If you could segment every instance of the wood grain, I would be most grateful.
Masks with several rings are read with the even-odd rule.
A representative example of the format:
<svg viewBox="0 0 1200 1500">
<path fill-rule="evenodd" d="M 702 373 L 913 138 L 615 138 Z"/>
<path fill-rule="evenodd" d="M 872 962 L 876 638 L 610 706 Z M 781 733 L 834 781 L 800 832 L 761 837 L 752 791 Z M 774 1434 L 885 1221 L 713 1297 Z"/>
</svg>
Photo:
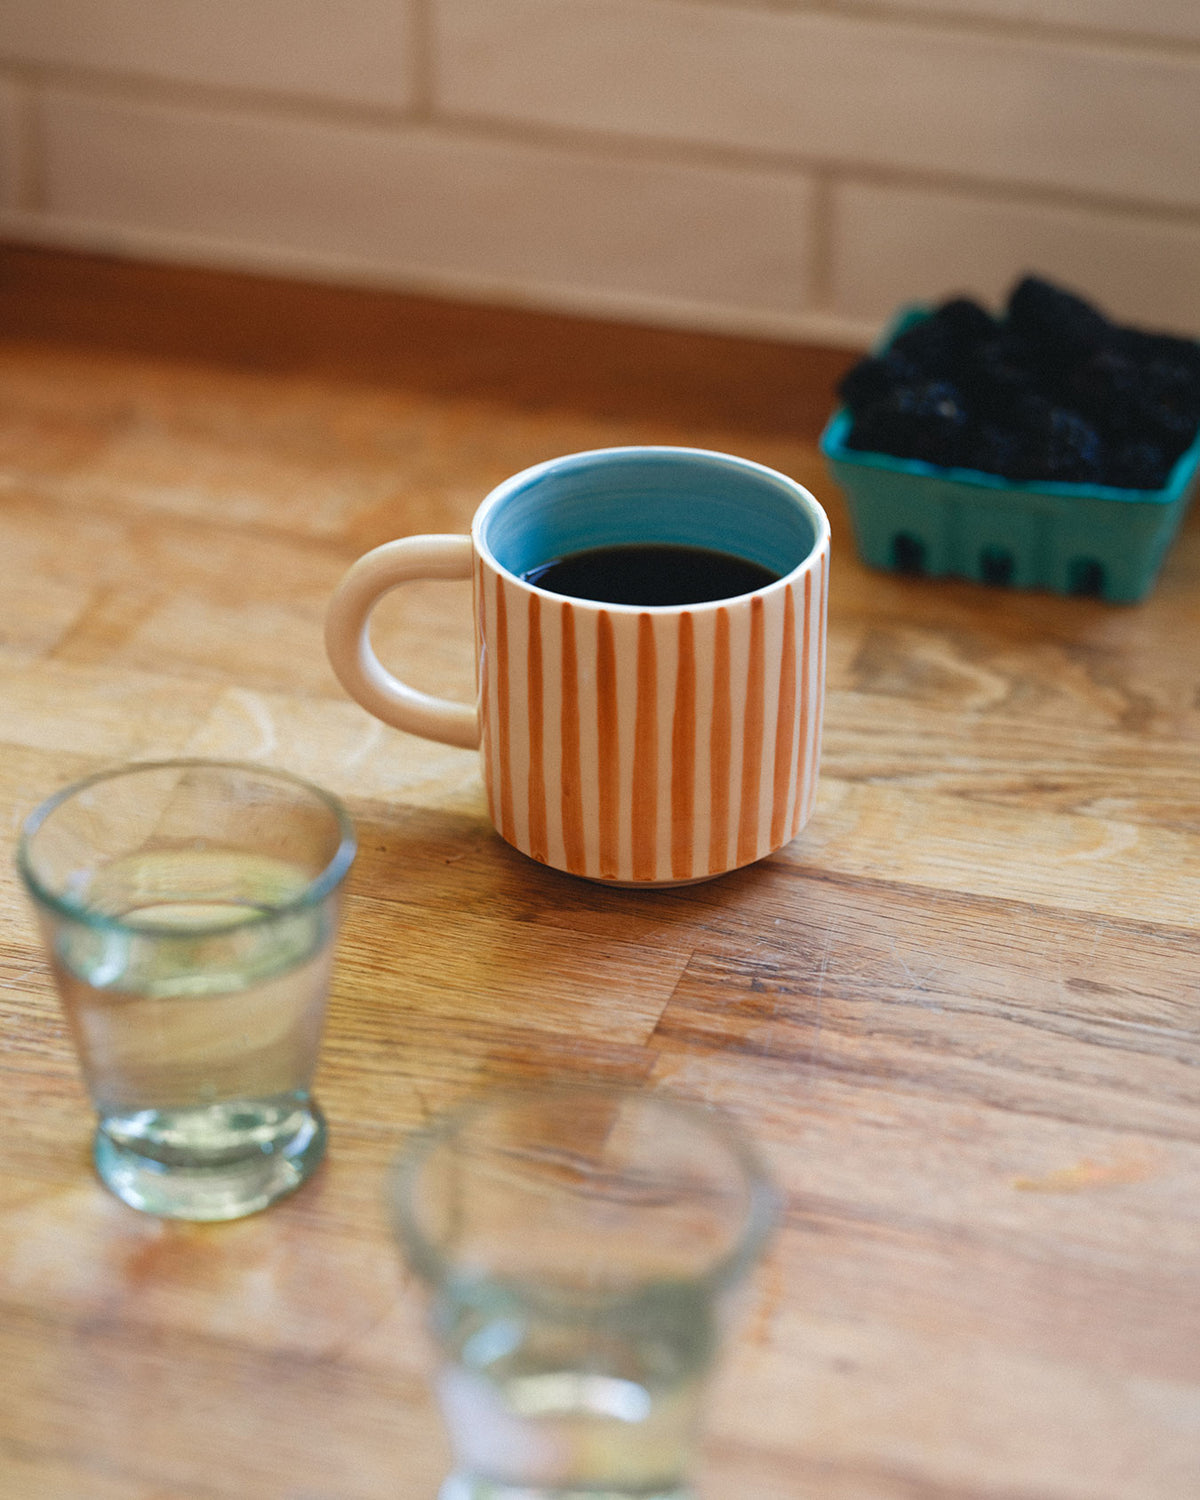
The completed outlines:
<svg viewBox="0 0 1200 1500">
<path fill-rule="evenodd" d="M 28 907 L 9 865 L 0 884 L 0 1500 L 433 1500 L 447 1454 L 427 1390 L 420 1299 L 392 1251 L 382 1200 L 386 1166 L 407 1130 L 476 1085 L 549 1076 L 614 1077 L 725 1105 L 759 1138 L 786 1196 L 785 1222 L 754 1285 L 712 1402 L 700 1493 L 710 1500 L 1195 1500 L 1200 1476 L 1200 516 L 1188 519 L 1152 598 L 1135 608 L 878 575 L 863 568 L 814 442 L 847 355 L 9 248 L 0 257 L 0 812 L 11 841 L 22 815 L 60 783 L 113 761 L 181 753 L 260 758 L 316 779 L 347 799 L 360 833 L 318 1081 L 333 1147 L 315 1181 L 268 1213 L 229 1227 L 168 1225 L 130 1212 L 99 1188 L 88 1167 L 89 1113 Z M 462 530 L 488 487 L 527 462 L 628 440 L 720 447 L 786 470 L 818 493 L 834 523 L 824 763 L 813 821 L 779 856 L 711 884 L 639 894 L 587 885 L 523 860 L 492 832 L 476 757 L 383 729 L 341 694 L 320 646 L 324 604 L 346 565 L 366 547 L 411 530 Z M 474 668 L 464 588 L 428 585 L 389 598 L 374 632 L 379 653 L 423 687 L 469 696 Z"/>
</svg>

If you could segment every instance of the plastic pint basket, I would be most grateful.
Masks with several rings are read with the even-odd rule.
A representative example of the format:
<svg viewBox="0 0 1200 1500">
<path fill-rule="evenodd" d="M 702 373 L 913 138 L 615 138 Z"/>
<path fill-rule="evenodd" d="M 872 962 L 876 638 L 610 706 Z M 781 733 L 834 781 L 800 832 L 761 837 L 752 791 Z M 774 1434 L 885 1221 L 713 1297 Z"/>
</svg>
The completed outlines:
<svg viewBox="0 0 1200 1500">
<path fill-rule="evenodd" d="M 1200 432 L 1174 465 L 1165 486 L 1154 491 L 1057 482 L 1015 482 L 993 474 L 849 448 L 850 412 L 840 408 L 826 426 L 819 445 L 833 476 L 845 494 L 859 554 L 867 565 L 930 577 L 957 576 L 988 584 L 1099 597 L 1114 603 L 1139 601 L 1150 592 L 1194 490 L 1200 463 Z M 908 307 L 897 316 L 878 347 L 883 350 L 901 333 L 929 315 L 924 307 Z"/>
</svg>

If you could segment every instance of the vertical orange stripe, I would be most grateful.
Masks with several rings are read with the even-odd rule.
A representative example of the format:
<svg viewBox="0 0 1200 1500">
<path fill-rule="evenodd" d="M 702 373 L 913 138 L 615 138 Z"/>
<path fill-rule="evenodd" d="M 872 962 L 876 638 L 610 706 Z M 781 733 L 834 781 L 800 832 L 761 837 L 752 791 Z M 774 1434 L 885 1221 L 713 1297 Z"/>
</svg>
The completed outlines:
<svg viewBox="0 0 1200 1500">
<path fill-rule="evenodd" d="M 527 658 L 529 750 L 528 794 L 529 808 L 529 852 L 532 858 L 545 863 L 548 856 L 547 844 L 543 733 L 543 650 L 540 615 L 540 597 L 532 592 L 529 596 Z"/>
<path fill-rule="evenodd" d="M 497 822 L 492 770 L 493 729 L 490 722 L 489 661 L 489 648 L 485 645 L 488 633 L 487 623 L 486 586 L 488 577 L 477 554 L 474 561 L 474 593 L 476 616 L 476 667 L 480 725 L 480 743 L 482 767 L 490 817 L 493 823 Z"/>
<path fill-rule="evenodd" d="M 497 663 L 497 710 L 500 774 L 500 831 L 503 837 L 511 843 L 515 840 L 511 770 L 510 691 L 505 586 L 502 578 L 497 577 L 495 644 Z"/>
<path fill-rule="evenodd" d="M 795 597 L 792 585 L 788 584 L 785 589 L 778 701 L 775 735 L 772 812 L 769 842 L 773 851 L 784 843 L 788 799 L 794 771 L 793 756 L 796 725 Z"/>
<path fill-rule="evenodd" d="M 709 855 L 709 874 L 719 873 L 725 869 L 730 806 L 731 726 L 730 677 L 730 625 L 727 609 L 717 609 L 715 620 L 713 701 L 710 740 L 710 767 L 711 809 Z"/>
<path fill-rule="evenodd" d="M 750 602 L 751 611 L 747 690 L 743 722 L 743 753 L 741 798 L 737 844 L 737 861 L 739 865 L 750 862 L 757 856 L 764 724 L 765 629 L 763 598 L 755 595 Z"/>
<path fill-rule="evenodd" d="M 562 609 L 562 680 L 561 725 L 562 766 L 561 805 L 565 860 L 568 872 L 581 874 L 585 867 L 585 850 L 583 826 L 579 685 L 574 610 L 569 602 L 564 602 Z"/>
<path fill-rule="evenodd" d="M 632 875 L 635 880 L 654 880 L 656 872 L 657 851 L 658 755 L 657 650 L 652 616 L 642 613 L 638 620 L 637 655 L 637 676 L 631 806 L 632 820 Z"/>
<path fill-rule="evenodd" d="M 805 816 L 805 781 L 808 733 L 811 714 L 811 692 L 810 649 L 812 618 L 811 602 L 812 588 L 812 573 L 810 569 L 805 575 L 804 584 L 803 628 L 801 648 L 801 702 L 800 723 L 796 756 L 797 790 L 791 832 L 791 837 L 795 837 L 803 823 Z"/>
<path fill-rule="evenodd" d="M 811 773 L 809 793 L 805 810 L 805 819 L 809 817 L 815 805 L 820 760 L 824 702 L 826 650 L 826 621 L 829 572 L 829 553 L 822 554 L 819 598 L 816 622 L 818 631 L 816 677 L 814 696 L 814 709 L 813 744 L 811 756 Z"/>
<path fill-rule="evenodd" d="M 597 661 L 597 684 L 600 878 L 618 879 L 618 719 L 615 644 L 611 617 L 604 610 L 598 616 Z"/>
<path fill-rule="evenodd" d="M 695 800 L 695 747 L 696 677 L 693 615 L 685 611 L 680 615 L 678 639 L 678 662 L 672 731 L 671 770 L 671 873 L 673 879 L 688 879 L 695 873 L 693 831 Z"/>
</svg>

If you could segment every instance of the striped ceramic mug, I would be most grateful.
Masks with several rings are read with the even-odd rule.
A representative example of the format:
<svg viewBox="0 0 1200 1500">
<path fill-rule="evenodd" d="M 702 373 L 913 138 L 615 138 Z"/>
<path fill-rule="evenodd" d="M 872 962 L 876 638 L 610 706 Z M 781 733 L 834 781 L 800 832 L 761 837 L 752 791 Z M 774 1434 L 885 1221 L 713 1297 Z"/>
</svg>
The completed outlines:
<svg viewBox="0 0 1200 1500">
<path fill-rule="evenodd" d="M 676 447 L 626 447 L 580 453 L 542 463 L 503 482 L 480 504 L 469 536 L 414 536 L 384 544 L 360 559 L 343 578 L 329 606 L 325 639 L 333 668 L 349 694 L 386 723 L 428 738 L 480 750 L 491 817 L 502 837 L 532 859 L 589 879 L 641 887 L 703 880 L 762 858 L 792 840 L 809 817 L 815 796 L 822 716 L 830 526 L 821 507 L 800 484 L 757 463 L 719 453 Z M 421 693 L 392 676 L 375 657 L 367 636 L 370 612 L 385 592 L 409 579 L 472 577 L 478 690 L 477 704 L 456 703 Z M 749 593 L 692 604 L 614 603 L 551 592 L 524 577 L 553 560 L 597 547 L 673 544 L 734 554 L 766 567 L 776 578 Z"/>
</svg>

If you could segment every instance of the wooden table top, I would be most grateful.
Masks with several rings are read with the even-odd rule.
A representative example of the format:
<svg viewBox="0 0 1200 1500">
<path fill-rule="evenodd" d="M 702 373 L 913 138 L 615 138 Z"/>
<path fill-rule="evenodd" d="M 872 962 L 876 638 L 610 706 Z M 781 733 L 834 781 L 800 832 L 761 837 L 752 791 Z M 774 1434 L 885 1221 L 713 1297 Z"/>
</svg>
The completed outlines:
<svg viewBox="0 0 1200 1500">
<path fill-rule="evenodd" d="M 549 1076 L 626 1079 L 727 1106 L 759 1140 L 787 1197 L 785 1223 L 760 1271 L 714 1394 L 701 1471 L 704 1500 L 1195 1500 L 1200 1487 L 1200 513 L 1187 522 L 1150 601 L 1134 608 L 881 575 L 862 568 L 814 440 L 848 355 L 315 288 L 10 249 L 0 256 L 0 794 L 6 829 L 59 784 L 106 764 L 184 754 L 261 759 L 310 777 L 346 799 L 360 836 L 316 1089 L 331 1123 L 331 1155 L 310 1185 L 266 1213 L 226 1227 L 166 1224 L 131 1211 L 102 1191 L 89 1167 L 90 1114 L 27 906 L 8 862 L 0 872 L 0 1498 L 27 1500 L 432 1500 L 448 1454 L 428 1393 L 418 1291 L 399 1267 L 381 1209 L 384 1168 L 413 1125 L 478 1085 Z M 321 649 L 323 608 L 343 569 L 366 548 L 407 531 L 464 530 L 479 499 L 500 478 L 553 454 L 625 442 L 683 443 L 737 452 L 793 474 L 826 504 L 834 532 L 823 775 L 814 820 L 788 849 L 754 868 L 685 890 L 632 893 L 585 884 L 529 863 L 490 831 L 475 755 L 385 730 L 340 692 Z M 379 611 L 377 646 L 419 686 L 472 695 L 466 586 L 428 584 L 392 596 Z"/>
</svg>

